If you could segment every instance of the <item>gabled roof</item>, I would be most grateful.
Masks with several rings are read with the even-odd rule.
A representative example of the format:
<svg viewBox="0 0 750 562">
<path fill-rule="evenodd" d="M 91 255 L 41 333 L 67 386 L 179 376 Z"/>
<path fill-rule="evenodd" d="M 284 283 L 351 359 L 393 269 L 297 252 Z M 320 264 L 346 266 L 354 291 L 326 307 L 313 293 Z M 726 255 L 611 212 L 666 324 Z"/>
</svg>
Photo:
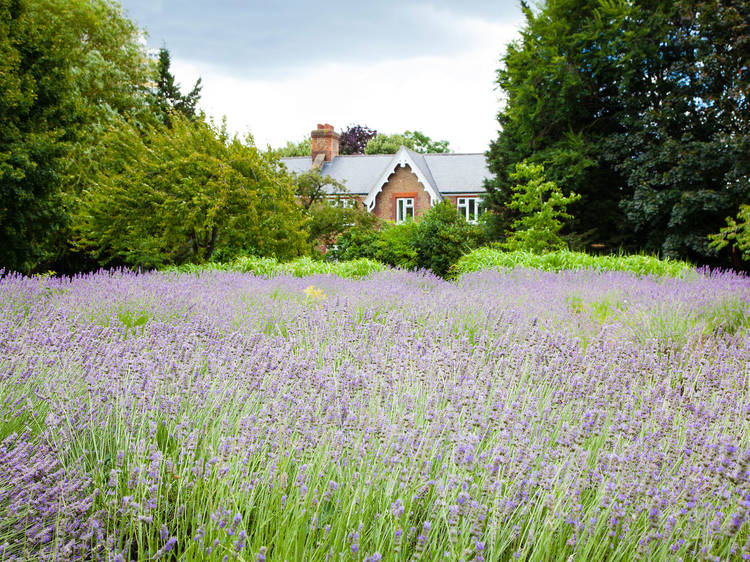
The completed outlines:
<svg viewBox="0 0 750 562">
<path fill-rule="evenodd" d="M 434 205 L 442 200 L 439 190 L 436 187 L 433 178 L 421 155 L 403 146 L 401 146 L 377 181 L 371 187 L 364 201 L 365 206 L 371 211 L 374 209 L 377 195 L 388 181 L 389 176 L 399 167 L 409 166 L 429 195 L 432 205 Z"/>
<path fill-rule="evenodd" d="M 374 205 L 375 197 L 398 166 L 409 165 L 429 194 L 433 204 L 441 200 L 444 194 L 480 193 L 485 191 L 484 180 L 490 176 L 484 155 L 480 153 L 458 154 L 454 153 L 436 154 L 421 154 L 402 146 L 396 154 L 374 155 L 343 155 L 335 156 L 332 161 L 323 163 L 321 172 L 344 184 L 350 193 L 367 197 L 365 202 Z M 310 156 L 281 158 L 281 160 L 291 172 L 301 173 L 310 169 L 312 162 Z"/>
</svg>

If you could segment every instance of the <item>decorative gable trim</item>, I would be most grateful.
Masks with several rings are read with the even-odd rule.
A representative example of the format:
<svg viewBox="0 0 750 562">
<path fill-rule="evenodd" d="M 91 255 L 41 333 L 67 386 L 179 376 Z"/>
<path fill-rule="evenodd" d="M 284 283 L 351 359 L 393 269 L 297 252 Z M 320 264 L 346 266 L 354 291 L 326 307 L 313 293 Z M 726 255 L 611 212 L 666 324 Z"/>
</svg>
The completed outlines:
<svg viewBox="0 0 750 562">
<path fill-rule="evenodd" d="M 434 206 L 442 200 L 439 192 L 436 187 L 429 181 L 420 167 L 416 164 L 406 148 L 407 147 L 401 146 L 377 182 L 373 185 L 364 201 L 366 207 L 371 213 L 374 209 L 376 204 L 376 196 L 380 193 L 390 177 L 398 167 L 404 167 L 408 164 L 413 173 L 417 176 L 418 181 L 422 184 L 430 197 L 431 204 Z"/>
</svg>

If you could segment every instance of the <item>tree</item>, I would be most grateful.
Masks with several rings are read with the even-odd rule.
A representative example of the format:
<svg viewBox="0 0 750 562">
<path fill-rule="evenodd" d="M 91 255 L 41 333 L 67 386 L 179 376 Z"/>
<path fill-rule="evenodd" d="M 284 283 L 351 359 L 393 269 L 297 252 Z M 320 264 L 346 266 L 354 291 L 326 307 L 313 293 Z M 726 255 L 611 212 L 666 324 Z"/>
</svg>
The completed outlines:
<svg viewBox="0 0 750 562">
<path fill-rule="evenodd" d="M 315 204 L 326 199 L 330 195 L 334 195 L 338 197 L 347 192 L 346 186 L 327 175 L 323 175 L 319 168 L 313 168 L 297 175 L 295 179 L 296 194 L 306 212 Z"/>
<path fill-rule="evenodd" d="M 199 77 L 189 94 L 182 94 L 179 84 L 175 82 L 175 78 L 169 69 L 171 64 L 169 51 L 165 48 L 161 48 L 159 52 L 159 58 L 156 70 L 156 88 L 155 92 L 156 102 L 165 124 L 170 127 L 170 113 L 176 111 L 190 119 L 195 119 L 197 106 L 200 99 L 202 85 Z"/>
<path fill-rule="evenodd" d="M 429 137 L 418 131 L 406 131 L 402 134 L 398 134 L 388 135 L 380 134 L 371 139 L 368 143 L 365 149 L 365 154 L 395 154 L 402 145 L 419 153 L 442 153 L 449 152 L 449 142 L 445 140 L 433 141 Z"/>
<path fill-rule="evenodd" d="M 450 152 L 449 145 L 449 141 L 445 140 L 440 140 L 434 141 L 429 137 L 419 131 L 405 131 L 404 138 L 413 145 L 413 150 L 420 153 L 446 153 Z"/>
<path fill-rule="evenodd" d="M 201 121 L 191 121 L 175 112 L 170 130 L 158 125 L 145 127 L 129 122 L 110 127 L 105 136 L 104 145 L 109 147 L 95 183 L 84 192 L 76 221 L 79 245 L 105 264 L 123 263 L 131 266 L 152 267 L 190 262 L 199 263 L 210 259 L 219 250 L 224 258 L 243 253 L 284 258 L 296 256 L 307 249 L 306 218 L 295 196 L 292 178 L 281 170 L 273 154 L 262 153 L 253 146 L 227 136 L 226 132 Z"/>
<path fill-rule="evenodd" d="M 139 40 L 139 31 L 123 14 L 119 5 L 103 0 L 0 0 L 0 266 L 30 272 L 44 260 L 53 260 L 65 244 L 70 201 L 90 167 L 98 164 L 88 157 L 104 123 L 120 114 L 143 115 L 148 113 L 147 87 L 149 66 Z"/>
<path fill-rule="evenodd" d="M 516 165 L 516 170 L 510 175 L 510 179 L 519 183 L 514 184 L 512 199 L 507 205 L 520 213 L 520 217 L 513 223 L 512 230 L 502 245 L 509 250 L 520 250 L 538 253 L 557 250 L 567 246 L 558 234 L 563 225 L 561 219 L 572 218 L 566 211 L 566 207 L 581 197 L 573 193 L 565 197 L 559 187 L 552 181 L 545 181 L 544 169 L 542 165 L 528 163 L 524 161 Z"/>
<path fill-rule="evenodd" d="M 369 225 L 356 225 L 345 232 L 337 239 L 335 248 L 325 255 L 331 259 L 338 260 L 349 260 L 363 258 L 369 258 L 391 266 L 409 270 L 417 268 L 418 258 L 415 243 L 419 224 L 412 220 L 408 220 L 398 224 L 385 222 L 377 225 L 377 229 Z"/>
<path fill-rule="evenodd" d="M 628 69 L 620 80 L 620 119 L 625 129 L 610 139 L 607 152 L 629 187 L 621 204 L 643 247 L 667 256 L 688 258 L 703 263 L 719 265 L 714 248 L 710 246 L 708 236 L 720 230 L 726 216 L 736 216 L 740 204 L 750 200 L 750 106 L 747 95 L 750 90 L 750 41 L 750 3 L 738 0 L 647 1 L 632 11 L 624 29 L 624 47 L 616 62 Z"/>
<path fill-rule="evenodd" d="M 107 0 L 0 0 L 0 266 L 28 272 L 56 261 L 67 244 L 70 206 L 74 204 L 76 193 L 87 180 L 89 172 L 99 164 L 93 153 L 102 130 L 120 114 L 147 120 L 151 112 L 147 85 L 151 69 L 140 41 L 140 31 L 123 15 L 120 6 Z"/>
<path fill-rule="evenodd" d="M 719 250 L 730 246 L 733 253 L 739 253 L 742 260 L 750 261 L 750 205 L 746 204 L 742 204 L 736 218 L 729 217 L 726 219 L 727 225 L 717 233 L 709 236 L 711 246 Z M 735 263 L 734 266 L 739 266 L 739 263 Z"/>
<path fill-rule="evenodd" d="M 747 100 L 749 70 L 747 65 L 750 5 L 739 0 L 662 0 L 610 2 L 595 0 L 547 0 L 536 13 L 522 3 L 527 20 L 520 39 L 507 47 L 497 79 L 508 101 L 498 117 L 502 130 L 488 151 L 488 162 L 495 177 L 487 186 L 486 206 L 496 213 L 498 233 L 515 219 L 507 205 L 511 195 L 511 174 L 520 161 L 544 164 L 549 179 L 566 191 L 578 192 L 582 198 L 569 208 L 574 217 L 566 226 L 567 233 L 594 242 L 655 251 L 716 265 L 714 252 L 708 245 L 708 234 L 718 231 L 727 215 L 736 215 L 739 204 L 750 196 L 748 177 L 750 110 Z"/>
<path fill-rule="evenodd" d="M 344 155 L 357 154 L 364 154 L 368 142 L 377 135 L 377 131 L 369 129 L 367 126 L 355 125 L 351 125 L 340 133 L 340 153 Z"/>
<path fill-rule="evenodd" d="M 59 210 L 60 159 L 65 153 L 65 146 L 69 139 L 65 129 L 75 112 L 75 105 L 72 99 L 72 80 L 64 65 L 64 53 L 54 53 L 49 25 L 36 26 L 29 13 L 29 6 L 25 0 L 0 0 L 0 267 L 28 272 L 42 256 L 51 231 L 62 223 L 64 217 Z"/>
<path fill-rule="evenodd" d="M 304 156 L 311 157 L 312 149 L 311 139 L 309 137 L 300 141 L 296 144 L 290 141 L 283 147 L 275 151 L 279 157 L 299 157 Z"/>
<path fill-rule="evenodd" d="M 371 229 L 377 220 L 375 216 L 367 212 L 359 201 L 348 196 L 348 192 L 345 185 L 326 175 L 322 174 L 318 168 L 314 168 L 297 175 L 294 180 L 295 186 L 295 192 L 303 208 L 310 221 L 308 226 L 310 242 L 315 246 L 330 246 L 336 243 L 339 236 L 353 227 Z"/>
<path fill-rule="evenodd" d="M 622 42 L 621 29 L 630 9 L 627 2 L 606 3 L 595 0 L 547 0 L 536 13 L 523 1 L 522 7 L 526 20 L 520 39 L 510 44 L 502 58 L 497 81 L 506 98 L 505 106 L 498 115 L 501 130 L 487 153 L 489 167 L 494 176 L 486 185 L 485 206 L 494 213 L 495 238 L 500 238 L 517 216 L 506 206 L 511 199 L 513 182 L 511 175 L 521 161 L 544 165 L 548 178 L 564 190 L 579 193 L 582 198 L 570 208 L 575 218 L 568 225 L 568 231 L 582 236 L 584 245 L 595 241 L 611 247 L 631 243 L 619 203 L 626 187 L 618 171 L 602 154 L 603 140 L 620 130 L 617 95 L 621 69 L 610 62 Z"/>
<path fill-rule="evenodd" d="M 361 203 L 348 199 L 338 199 L 334 199 L 318 201 L 307 210 L 310 221 L 308 227 L 310 242 L 317 247 L 323 246 L 328 247 L 335 245 L 343 234 L 354 228 L 362 230 L 374 230 L 379 219 L 374 215 L 366 211 Z"/>
</svg>

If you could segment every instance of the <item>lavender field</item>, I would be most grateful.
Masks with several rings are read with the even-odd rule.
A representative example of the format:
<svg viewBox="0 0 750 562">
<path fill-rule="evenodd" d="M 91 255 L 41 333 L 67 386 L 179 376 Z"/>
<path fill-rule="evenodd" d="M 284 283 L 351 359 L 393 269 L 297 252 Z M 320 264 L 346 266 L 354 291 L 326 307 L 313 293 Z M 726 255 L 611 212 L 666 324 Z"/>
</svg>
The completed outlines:
<svg viewBox="0 0 750 562">
<path fill-rule="evenodd" d="M 424 274 L 388 271 L 357 281 L 326 276 L 261 278 L 232 272 L 130 274 L 113 271 L 68 279 L 0 277 L 0 560 L 241 560 L 245 561 L 388 560 L 740 560 L 749 558 L 750 458 L 750 279 L 728 274 L 695 274 L 684 279 L 638 278 L 626 273 L 513 271 L 471 273 L 452 283 Z"/>
</svg>

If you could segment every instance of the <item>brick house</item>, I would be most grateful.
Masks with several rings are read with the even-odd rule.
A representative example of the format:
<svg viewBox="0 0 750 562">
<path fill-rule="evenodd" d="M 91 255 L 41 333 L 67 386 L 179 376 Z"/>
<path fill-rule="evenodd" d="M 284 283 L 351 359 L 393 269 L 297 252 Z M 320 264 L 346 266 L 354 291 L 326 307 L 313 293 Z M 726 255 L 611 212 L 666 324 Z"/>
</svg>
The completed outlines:
<svg viewBox="0 0 750 562">
<path fill-rule="evenodd" d="M 421 154 L 402 146 L 396 154 L 376 155 L 339 155 L 339 136 L 330 124 L 320 125 L 311 133 L 312 147 L 312 157 L 290 157 L 280 159 L 292 173 L 300 173 L 315 167 L 320 168 L 322 173 L 344 184 L 349 192 L 343 198 L 362 203 L 365 208 L 380 218 L 397 222 L 420 217 L 432 206 L 444 200 L 450 200 L 469 222 L 475 222 L 479 214 L 479 201 L 484 192 L 484 179 L 491 177 L 483 153 L 471 153 Z"/>
</svg>

